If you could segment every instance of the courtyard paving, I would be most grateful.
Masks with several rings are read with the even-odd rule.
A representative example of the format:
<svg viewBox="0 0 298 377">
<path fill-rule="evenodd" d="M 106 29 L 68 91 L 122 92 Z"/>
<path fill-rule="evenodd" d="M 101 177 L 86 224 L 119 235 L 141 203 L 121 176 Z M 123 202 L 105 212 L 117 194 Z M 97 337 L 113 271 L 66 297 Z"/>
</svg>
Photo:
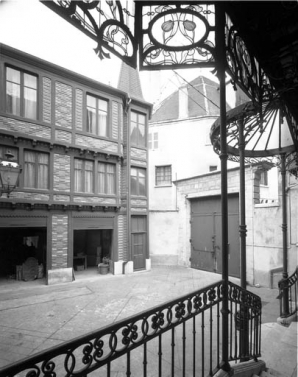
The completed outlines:
<svg viewBox="0 0 298 377">
<path fill-rule="evenodd" d="M 14 280 L 0 280 L 0 368 L 48 348 L 130 316 L 144 310 L 211 284 L 221 279 L 220 275 L 188 268 L 178 267 L 155 267 L 150 271 L 118 276 L 110 275 L 99 275 L 96 269 L 75 272 L 75 282 L 47 286 L 43 279 L 27 282 L 22 282 Z M 279 303 L 277 299 L 278 291 L 274 289 L 247 287 L 261 297 L 263 303 L 262 318 L 263 326 L 272 327 L 279 315 Z M 230 280 L 239 285 L 239 279 L 231 278 Z"/>
</svg>

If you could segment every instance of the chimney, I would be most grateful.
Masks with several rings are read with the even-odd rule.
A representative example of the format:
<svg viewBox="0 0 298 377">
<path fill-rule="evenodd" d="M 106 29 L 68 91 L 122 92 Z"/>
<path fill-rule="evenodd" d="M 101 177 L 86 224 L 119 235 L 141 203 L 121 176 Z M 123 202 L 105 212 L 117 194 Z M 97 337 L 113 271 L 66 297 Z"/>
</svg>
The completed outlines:
<svg viewBox="0 0 298 377">
<path fill-rule="evenodd" d="M 187 84 L 185 84 L 181 86 L 178 91 L 179 105 L 178 103 L 179 109 L 179 119 L 184 119 L 188 117 L 188 93 Z"/>
</svg>

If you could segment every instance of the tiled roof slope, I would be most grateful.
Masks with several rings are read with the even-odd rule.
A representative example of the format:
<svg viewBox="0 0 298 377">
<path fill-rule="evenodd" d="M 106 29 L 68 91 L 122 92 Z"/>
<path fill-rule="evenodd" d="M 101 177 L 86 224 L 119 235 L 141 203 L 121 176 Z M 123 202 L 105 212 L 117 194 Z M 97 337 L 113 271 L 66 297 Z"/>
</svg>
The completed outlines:
<svg viewBox="0 0 298 377">
<path fill-rule="evenodd" d="M 123 91 L 127 93 L 129 96 L 140 100 L 144 100 L 142 92 L 140 80 L 138 70 L 134 69 L 126 64 L 127 63 L 122 62 L 121 68 L 120 71 L 118 85 L 118 89 Z"/>
<path fill-rule="evenodd" d="M 188 84 L 187 86 L 180 88 L 165 99 L 159 106 L 153 115 L 151 121 L 153 122 L 173 120 L 177 120 L 179 117 L 179 90 L 186 91 L 187 89 L 188 99 L 188 117 L 212 115 L 219 116 L 219 84 L 203 76 L 199 76 Z M 227 112 L 230 108 L 227 104 Z"/>
</svg>

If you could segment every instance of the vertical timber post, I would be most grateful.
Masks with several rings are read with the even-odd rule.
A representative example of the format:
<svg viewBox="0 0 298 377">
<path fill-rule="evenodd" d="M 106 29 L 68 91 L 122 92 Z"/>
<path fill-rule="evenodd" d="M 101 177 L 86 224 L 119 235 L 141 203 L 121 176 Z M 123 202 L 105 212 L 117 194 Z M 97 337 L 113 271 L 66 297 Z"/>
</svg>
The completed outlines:
<svg viewBox="0 0 298 377">
<path fill-rule="evenodd" d="M 228 157 L 227 150 L 226 125 L 226 96 L 225 73 L 226 63 L 225 40 L 225 18 L 224 3 L 216 3 L 216 49 L 217 47 L 216 63 L 217 73 L 220 85 L 220 142 L 221 178 L 221 189 L 222 235 L 222 272 L 223 288 L 222 292 L 223 296 L 222 307 L 222 359 L 221 368 L 226 371 L 230 371 L 230 366 L 228 361 L 229 357 L 228 353 L 229 349 L 229 317 L 228 284 L 228 208 L 227 185 L 227 161 Z"/>
<path fill-rule="evenodd" d="M 240 171 L 240 223 L 239 227 L 240 241 L 240 278 L 241 286 L 245 291 L 247 287 L 246 270 L 246 235 L 247 231 L 245 213 L 246 209 L 245 204 L 245 150 L 244 127 L 244 117 L 241 117 L 238 121 L 239 143 Z M 241 361 L 245 361 L 249 360 L 248 354 L 249 346 L 248 321 L 248 311 L 245 305 L 240 305 L 240 351 Z"/>
<path fill-rule="evenodd" d="M 282 223 L 283 245 L 283 268 L 282 281 L 285 282 L 288 277 L 288 253 L 287 246 L 288 248 L 287 241 L 287 211 L 286 188 L 286 155 L 281 153 L 281 167 L 282 189 Z M 283 310 L 282 316 L 287 316 L 289 313 L 289 295 L 288 288 L 285 286 L 283 290 L 283 303 L 282 312 Z"/>
</svg>

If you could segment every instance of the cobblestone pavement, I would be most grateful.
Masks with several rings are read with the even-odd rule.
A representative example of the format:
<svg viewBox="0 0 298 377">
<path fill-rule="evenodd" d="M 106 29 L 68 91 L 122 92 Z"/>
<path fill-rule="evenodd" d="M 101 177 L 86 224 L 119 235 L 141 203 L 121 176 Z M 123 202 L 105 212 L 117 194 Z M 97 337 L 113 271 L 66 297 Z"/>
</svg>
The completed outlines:
<svg viewBox="0 0 298 377">
<path fill-rule="evenodd" d="M 76 280 L 71 283 L 67 283 L 47 286 L 43 279 L 30 282 L 23 282 L 12 280 L 0 280 L 0 368 L 28 356 L 73 338 L 102 327 L 146 309 L 213 283 L 221 279 L 221 275 L 182 267 L 155 267 L 150 271 L 118 276 L 110 275 L 99 275 L 96 269 L 89 269 L 85 271 L 76 272 Z M 261 296 L 263 304 L 262 323 L 274 323 L 279 315 L 279 302 L 276 298 L 279 291 L 263 288 L 247 287 L 253 292 Z M 239 284 L 239 279 L 231 278 L 233 282 Z"/>
</svg>

